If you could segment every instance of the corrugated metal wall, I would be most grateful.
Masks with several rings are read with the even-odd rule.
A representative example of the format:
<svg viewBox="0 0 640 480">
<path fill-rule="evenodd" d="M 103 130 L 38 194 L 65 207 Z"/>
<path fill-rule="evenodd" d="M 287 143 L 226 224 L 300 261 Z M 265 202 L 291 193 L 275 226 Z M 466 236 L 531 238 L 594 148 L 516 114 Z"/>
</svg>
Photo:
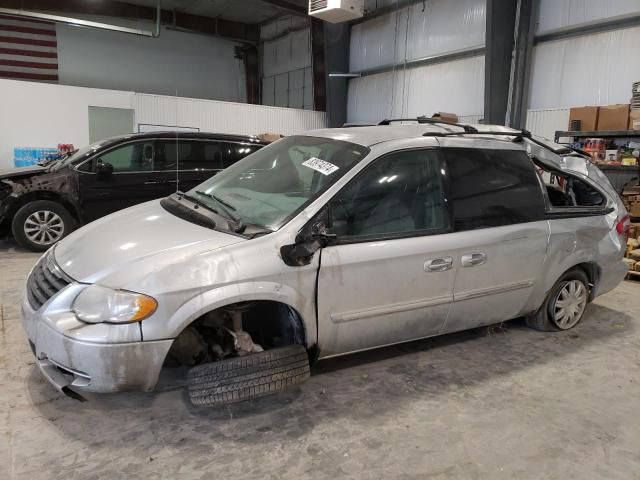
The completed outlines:
<svg viewBox="0 0 640 480">
<path fill-rule="evenodd" d="M 541 43 L 534 47 L 529 108 L 545 109 L 586 105 L 601 105 L 630 102 L 632 82 L 640 81 L 640 66 L 638 50 L 640 43 L 640 26 Z M 543 34 L 551 30 L 633 13 L 640 13 L 640 0 L 541 0 L 537 34 Z"/>
<path fill-rule="evenodd" d="M 261 27 L 262 51 L 262 104 L 267 105 L 304 109 L 313 109 L 313 89 L 310 28 L 306 19 L 299 17 L 283 17 Z"/>
<path fill-rule="evenodd" d="M 226 102 L 142 94 L 134 94 L 132 102 L 136 117 L 136 125 L 140 123 L 184 127 L 196 127 L 203 131 L 223 133 L 254 134 L 268 132 L 280 133 L 286 135 L 301 133 L 307 130 L 326 127 L 326 114 L 321 112 Z"/>
<path fill-rule="evenodd" d="M 393 12 L 353 26 L 351 33 L 350 56 L 350 71 L 355 72 L 395 63 L 401 65 L 406 61 L 484 45 L 485 34 L 486 0 L 427 0 Z M 349 80 L 348 121 L 353 122 L 375 121 L 390 117 L 428 115 L 436 111 L 450 111 L 462 116 L 468 115 L 481 116 L 483 112 L 484 78 L 484 56 L 480 56 L 445 63 L 405 69 L 401 66 L 392 71 Z M 366 5 L 371 9 L 371 1 Z"/>
<path fill-rule="evenodd" d="M 530 110 L 527 112 L 526 129 L 537 135 L 541 136 L 548 139 L 553 140 L 556 130 L 567 130 L 569 119 L 569 109 L 564 108 L 562 109 L 552 109 Z"/>
<path fill-rule="evenodd" d="M 640 12 L 640 0 L 540 0 L 540 10 L 538 26 L 536 33 L 542 33 L 546 31 L 618 16 Z"/>
</svg>

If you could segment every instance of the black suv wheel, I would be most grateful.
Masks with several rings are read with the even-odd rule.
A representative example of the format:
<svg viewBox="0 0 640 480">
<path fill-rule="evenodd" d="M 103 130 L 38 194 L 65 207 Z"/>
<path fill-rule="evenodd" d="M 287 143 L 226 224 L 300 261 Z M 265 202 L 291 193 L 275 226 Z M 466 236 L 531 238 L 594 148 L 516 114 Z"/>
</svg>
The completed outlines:
<svg viewBox="0 0 640 480">
<path fill-rule="evenodd" d="M 37 200 L 26 204 L 19 209 L 13 217 L 12 226 L 12 233 L 19 245 L 30 250 L 39 252 L 44 251 L 76 229 L 76 223 L 70 213 L 61 205 L 55 202 L 46 200 Z"/>
</svg>

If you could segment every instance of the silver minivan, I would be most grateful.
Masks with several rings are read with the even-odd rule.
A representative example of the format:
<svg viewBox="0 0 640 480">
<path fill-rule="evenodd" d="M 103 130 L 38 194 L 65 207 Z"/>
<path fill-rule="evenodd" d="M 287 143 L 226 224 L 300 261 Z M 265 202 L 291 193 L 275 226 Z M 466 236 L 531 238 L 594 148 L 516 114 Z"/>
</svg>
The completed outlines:
<svg viewBox="0 0 640 480">
<path fill-rule="evenodd" d="M 154 389 L 163 366 L 186 366 L 189 395 L 195 405 L 215 405 L 261 396 L 306 380 L 310 364 L 316 360 L 524 317 L 529 325 L 540 330 L 568 330 L 580 321 L 590 300 L 614 288 L 626 275 L 623 259 L 629 218 L 609 180 L 581 154 L 540 140 L 526 132 L 497 126 L 452 124 L 421 118 L 411 124 L 386 121 L 376 126 L 319 130 L 285 138 L 252 154 L 192 190 L 130 208 L 84 226 L 48 251 L 29 274 L 22 310 L 23 324 L 41 371 L 55 387 L 76 398 L 83 393 Z"/>
</svg>

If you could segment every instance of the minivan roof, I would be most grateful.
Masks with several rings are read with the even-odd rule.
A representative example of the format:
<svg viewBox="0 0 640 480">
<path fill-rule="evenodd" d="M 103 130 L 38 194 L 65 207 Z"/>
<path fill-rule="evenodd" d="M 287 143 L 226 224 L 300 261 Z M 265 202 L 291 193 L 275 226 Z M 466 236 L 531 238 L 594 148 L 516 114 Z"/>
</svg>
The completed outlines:
<svg viewBox="0 0 640 480">
<path fill-rule="evenodd" d="M 380 143 L 395 140 L 421 137 L 427 134 L 435 134 L 460 133 L 460 137 L 464 139 L 464 131 L 458 126 L 410 123 L 353 127 L 343 128 L 321 129 L 306 132 L 305 135 L 329 138 L 336 140 L 346 141 L 368 147 Z M 480 132 L 513 132 L 517 137 L 521 131 L 498 125 L 476 124 L 459 124 L 471 126 Z M 487 135 L 487 138 L 505 140 L 505 136 Z M 478 134 L 474 134 L 473 138 L 479 138 Z"/>
</svg>

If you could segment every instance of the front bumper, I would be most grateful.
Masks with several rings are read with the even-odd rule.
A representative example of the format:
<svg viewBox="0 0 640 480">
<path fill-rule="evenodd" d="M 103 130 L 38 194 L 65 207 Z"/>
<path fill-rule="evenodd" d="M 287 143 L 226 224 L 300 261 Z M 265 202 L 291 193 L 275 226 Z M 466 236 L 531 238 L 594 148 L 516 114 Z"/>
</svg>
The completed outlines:
<svg viewBox="0 0 640 480">
<path fill-rule="evenodd" d="M 60 309 L 59 298 L 73 293 L 75 285 L 71 285 L 36 311 L 32 309 L 25 297 L 22 306 L 22 322 L 36 357 L 38 367 L 50 383 L 63 393 L 76 392 L 112 392 L 128 390 L 139 390 L 148 391 L 154 388 L 167 353 L 173 340 L 154 341 L 144 342 L 140 340 L 139 324 L 115 325 L 98 324 L 88 325 L 78 321 L 68 309 Z"/>
</svg>

